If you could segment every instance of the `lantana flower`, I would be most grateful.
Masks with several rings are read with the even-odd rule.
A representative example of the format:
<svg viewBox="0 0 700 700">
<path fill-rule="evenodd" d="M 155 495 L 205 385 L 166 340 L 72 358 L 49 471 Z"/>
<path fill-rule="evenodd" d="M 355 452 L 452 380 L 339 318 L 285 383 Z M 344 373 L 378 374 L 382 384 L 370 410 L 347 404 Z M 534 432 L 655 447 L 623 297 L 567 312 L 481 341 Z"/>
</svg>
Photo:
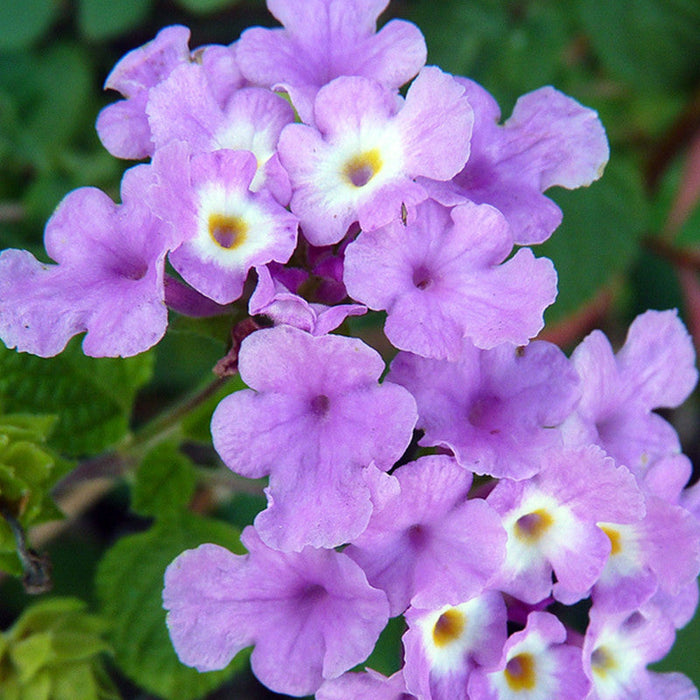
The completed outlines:
<svg viewBox="0 0 700 700">
<path fill-rule="evenodd" d="M 426 189 L 414 181 L 418 175 L 445 181 L 452 177 L 462 168 L 468 157 L 472 120 L 471 109 L 462 88 L 453 77 L 433 66 L 421 71 L 410 87 L 404 100 L 375 81 L 362 77 L 339 77 L 320 89 L 314 104 L 314 125 L 290 124 L 282 132 L 278 146 L 280 158 L 290 177 L 293 189 L 291 209 L 299 218 L 306 240 L 317 246 L 333 244 L 341 240 L 355 221 L 364 230 L 370 230 L 400 219 L 404 209 L 427 199 Z"/>
<path fill-rule="evenodd" d="M 26 251 L 9 249 L 0 254 L 0 337 L 7 346 L 43 357 L 54 356 L 62 351 L 71 337 L 87 331 L 82 344 L 84 354 L 99 357 L 132 356 L 147 350 L 158 342 L 165 333 L 168 321 L 163 278 L 166 253 L 173 244 L 169 231 L 134 194 L 150 181 L 142 165 L 127 171 L 122 183 L 123 204 L 115 204 L 102 190 L 86 187 L 75 190 L 65 197 L 47 224 L 44 239 L 47 253 L 57 264 L 43 264 Z"/>
<path fill-rule="evenodd" d="M 515 479 L 528 478 L 540 470 L 540 454 L 546 448 L 562 444 L 557 428 L 570 414 L 578 399 L 578 379 L 560 348 L 543 341 L 534 341 L 522 349 L 505 344 L 490 350 L 480 350 L 465 340 L 458 362 L 432 360 L 401 351 L 392 363 L 388 379 L 407 388 L 416 399 L 419 415 L 417 427 L 425 432 L 419 444 L 444 447 L 451 450 L 462 466 L 476 473 Z"/>
<path fill-rule="evenodd" d="M 401 492 L 373 512 L 367 529 L 344 551 L 364 569 L 370 583 L 386 592 L 390 602 L 392 615 L 400 614 L 411 604 L 420 608 L 435 608 L 448 604 L 455 605 L 480 593 L 499 569 L 505 556 L 505 534 L 498 516 L 481 498 L 467 499 L 472 480 L 471 475 L 447 455 L 425 456 L 401 467 L 392 474 L 398 479 Z"/>
<path fill-rule="evenodd" d="M 471 155 L 463 170 L 447 183 L 426 183 L 433 197 L 451 206 L 465 200 L 490 204 L 501 211 L 509 223 L 515 244 L 526 245 L 541 243 L 548 238 L 561 222 L 562 214 L 558 206 L 542 193 L 554 185 L 572 189 L 589 185 L 600 177 L 609 157 L 609 148 L 605 132 L 597 113 L 551 87 L 544 87 L 522 96 L 517 101 L 510 118 L 500 125 L 501 115 L 495 99 L 483 88 L 472 80 L 459 78 L 474 111 L 474 124 Z"/>
<path fill-rule="evenodd" d="M 375 470 L 386 471 L 397 461 L 410 442 L 416 419 L 415 401 L 404 388 L 392 383 L 377 383 L 385 365 L 379 354 L 357 339 L 330 335 L 316 337 L 288 325 L 257 331 L 243 341 L 239 357 L 240 378 L 251 388 L 228 395 L 218 406 L 211 421 L 214 447 L 230 469 L 251 479 L 269 475 L 268 506 L 254 521 L 263 540 L 272 547 L 298 551 L 308 544 L 319 547 L 335 547 L 357 537 L 365 529 L 372 511 L 372 485 L 376 480 Z"/>
<path fill-rule="evenodd" d="M 283 29 L 250 28 L 243 32 L 237 46 L 237 59 L 243 73 L 251 83 L 288 92 L 297 111 L 305 122 L 311 123 L 313 99 L 320 88 L 339 76 L 361 76 L 369 78 L 394 91 L 414 77 L 425 63 L 427 50 L 423 36 L 414 24 L 401 20 L 392 20 L 376 33 L 376 20 L 388 4 L 388 0 L 268 0 L 268 10 L 284 25 Z"/>
<path fill-rule="evenodd" d="M 388 605 L 385 594 L 369 586 L 361 569 L 342 552 L 308 547 L 299 553 L 282 553 L 265 546 L 253 528 L 249 527 L 241 534 L 241 541 L 248 551 L 247 555 L 236 555 L 221 546 L 207 544 L 184 552 L 170 564 L 166 572 L 163 599 L 170 634 L 181 661 L 202 671 L 223 669 L 240 650 L 255 644 L 250 663 L 256 676 L 270 688 L 279 692 L 300 696 L 315 692 L 325 679 L 337 677 L 365 659 L 371 651 L 388 618 Z"/>
<path fill-rule="evenodd" d="M 98 116 L 96 127 L 99 136 L 106 149 L 116 157 L 130 159 L 141 159 L 152 155 L 155 147 L 147 114 L 147 108 L 151 90 L 162 82 L 179 66 L 186 65 L 196 60 L 206 75 L 212 90 L 222 106 L 231 94 L 245 82 L 238 70 L 232 48 L 224 46 L 203 47 L 194 57 L 188 46 L 190 35 L 189 28 L 176 25 L 162 29 L 153 40 L 125 55 L 117 64 L 106 79 L 105 88 L 120 92 L 125 98 L 104 108 Z"/>
<path fill-rule="evenodd" d="M 468 679 L 475 667 L 494 671 L 498 666 L 507 636 L 506 619 L 506 608 L 502 594 L 493 589 L 455 606 L 444 606 L 438 609 L 426 610 L 410 607 L 405 614 L 408 629 L 403 636 L 404 656 L 404 676 L 408 690 L 422 700 L 468 700 Z"/>
<path fill-rule="evenodd" d="M 291 193 L 289 178 L 280 163 L 276 152 L 277 142 L 284 126 L 294 121 L 294 112 L 288 102 L 281 97 L 267 90 L 253 87 L 244 87 L 235 91 L 223 106 L 217 100 L 203 66 L 197 63 L 187 63 L 174 69 L 168 78 L 150 91 L 147 112 L 155 149 L 161 148 L 172 141 L 180 141 L 186 144 L 191 153 L 211 152 L 223 149 L 250 151 L 256 156 L 257 169 L 249 189 L 256 192 L 265 186 L 283 206 L 288 204 Z"/>
<path fill-rule="evenodd" d="M 572 362 L 581 379 L 582 396 L 575 412 L 562 428 L 570 444 L 598 444 L 620 463 L 628 467 L 641 477 L 655 460 L 680 453 L 680 443 L 675 429 L 654 410 L 660 408 L 673 408 L 683 402 L 694 388 L 698 377 L 692 340 L 674 311 L 649 311 L 637 317 L 630 327 L 625 344 L 618 353 L 614 354 L 610 343 L 601 331 L 593 331 L 572 353 Z"/>
<path fill-rule="evenodd" d="M 551 613 L 534 611 L 530 614 L 524 629 L 511 635 L 505 643 L 499 669 L 488 672 L 477 667 L 469 676 L 469 700 L 584 700 L 590 687 L 590 682 L 584 673 L 580 648 L 565 643 L 567 634 L 566 627 Z"/>
<path fill-rule="evenodd" d="M 450 211 L 430 199 L 418 206 L 416 217 L 407 223 L 397 220 L 373 231 L 365 231 L 346 248 L 344 280 L 351 297 L 377 310 L 386 309 L 388 314 L 384 332 L 395 347 L 427 357 L 457 360 L 465 337 L 481 348 L 491 348 L 502 343 L 525 345 L 543 327 L 543 311 L 556 298 L 556 275 L 551 261 L 545 258 L 536 259 L 528 249 L 522 249 L 506 261 L 512 249 L 512 239 L 506 221 L 496 209 L 486 205 L 463 204 Z"/>
<path fill-rule="evenodd" d="M 296 245 L 298 220 L 279 204 L 268 191 L 250 192 L 250 187 L 257 170 L 256 158 L 248 151 L 221 150 L 191 155 L 186 145 L 179 141 L 173 141 L 155 154 L 152 166 L 157 183 L 149 190 L 149 205 L 160 218 L 169 224 L 182 242 L 169 256 L 169 260 L 187 283 L 206 296 L 222 305 L 240 298 L 249 269 L 272 261 L 287 262 Z"/>
<path fill-rule="evenodd" d="M 585 597 L 600 576 L 611 550 L 611 542 L 597 522 L 631 523 L 644 517 L 644 500 L 633 475 L 624 467 L 618 466 L 598 448 L 590 446 L 585 448 L 571 449 L 553 448 L 543 453 L 541 470 L 532 479 L 519 481 L 500 480 L 486 500 L 501 516 L 508 536 L 505 563 L 495 586 L 525 602 L 535 604 L 553 593 L 554 597 L 567 604 L 572 604 Z M 556 583 L 552 583 L 552 572 L 556 577 Z"/>
</svg>

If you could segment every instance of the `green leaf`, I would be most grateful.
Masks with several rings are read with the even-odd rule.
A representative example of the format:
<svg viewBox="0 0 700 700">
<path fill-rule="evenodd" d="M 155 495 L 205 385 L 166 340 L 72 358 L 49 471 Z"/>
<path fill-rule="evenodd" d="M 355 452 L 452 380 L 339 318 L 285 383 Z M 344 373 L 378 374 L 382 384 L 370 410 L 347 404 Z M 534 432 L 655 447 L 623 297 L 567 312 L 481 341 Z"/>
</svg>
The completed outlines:
<svg viewBox="0 0 700 700">
<path fill-rule="evenodd" d="M 59 422 L 51 445 L 71 456 L 94 454 L 113 444 L 127 433 L 136 392 L 151 377 L 153 358 L 149 353 L 130 358 L 121 359 L 85 357 L 80 349 L 80 339 L 74 339 L 60 356 L 46 359 L 0 348 L 0 397 L 8 411 L 25 412 L 49 412 L 59 415 Z"/>
<path fill-rule="evenodd" d="M 24 570 L 20 561 L 19 557 L 16 552 L 0 551 L 0 571 L 4 572 L 12 576 L 19 577 L 23 576 Z M 11 532 L 8 527 L 4 522 L 0 522 L 0 550 L 6 550 L 13 549 L 15 544 Z"/>
<path fill-rule="evenodd" d="M 136 479 L 132 492 L 132 509 L 139 514 L 152 517 L 175 515 L 186 508 L 192 498 L 196 482 L 194 466 L 190 460 L 179 451 L 176 444 L 166 443 L 156 447 L 147 454 L 136 474 Z"/>
<path fill-rule="evenodd" d="M 52 635 L 45 632 L 32 635 L 15 643 L 10 650 L 10 657 L 21 683 L 26 683 L 43 667 L 52 661 Z"/>
<path fill-rule="evenodd" d="M 0 5 L 0 51 L 16 50 L 27 47 L 40 38 L 52 23 L 60 7 L 60 3 L 55 0 L 4 0 Z"/>
<path fill-rule="evenodd" d="M 62 700 L 71 700 L 78 697 L 87 700 L 102 700 L 116 697 L 114 687 L 101 665 L 100 654 L 110 649 L 102 638 L 106 625 L 103 620 L 86 612 L 84 602 L 74 598 L 49 598 L 27 608 L 10 630 L 3 635 L 0 651 L 0 666 L 2 670 L 2 698 Z"/>
<path fill-rule="evenodd" d="M 0 89 L 13 97 L 13 112 L 0 122 L 0 139 L 9 138 L 15 157 L 44 172 L 52 168 L 54 160 L 72 138 L 82 134 L 86 128 L 91 128 L 97 111 L 90 107 L 95 103 L 93 80 L 92 60 L 86 49 L 70 43 L 57 43 L 40 52 L 16 55 L 0 55 Z"/>
<path fill-rule="evenodd" d="M 700 4 L 695 0 L 636 0 L 632 2 L 616 2 L 609 0 L 578 0 L 575 7 L 600 59 L 612 74 L 633 84 L 636 89 L 662 88 L 667 91 L 672 87 L 680 87 L 697 77 L 697 57 L 700 50 Z"/>
<path fill-rule="evenodd" d="M 548 241 L 535 249 L 536 255 L 544 255 L 552 259 L 558 272 L 559 295 L 555 304 L 547 310 L 546 318 L 548 323 L 562 319 L 593 298 L 598 291 L 632 266 L 639 253 L 638 241 L 647 228 L 647 205 L 638 173 L 634 167 L 621 159 L 609 164 L 602 178 L 587 188 L 572 191 L 555 189 L 546 192 L 563 209 L 563 222 Z"/>
<path fill-rule="evenodd" d="M 151 8 L 151 4 L 149 0 L 100 0 L 80 0 L 78 8 L 78 25 L 82 34 L 89 39 L 99 41 L 115 37 L 137 26 L 146 18 Z"/>
<path fill-rule="evenodd" d="M 165 569 L 183 551 L 206 542 L 213 542 L 239 553 L 243 551 L 239 541 L 238 531 L 223 523 L 183 513 L 179 518 L 158 522 L 148 531 L 135 535 L 126 536 L 107 552 L 100 564 L 96 579 L 97 592 L 104 614 L 112 623 L 109 639 L 114 650 L 115 661 L 124 673 L 143 689 L 167 699 L 188 700 L 199 697 L 219 686 L 245 663 L 245 654 L 239 654 L 225 670 L 202 674 L 181 664 L 174 651 L 165 624 L 165 612 L 162 607 L 163 580 Z"/>
<path fill-rule="evenodd" d="M 236 5 L 239 0 L 177 0 L 177 3 L 187 11 L 197 14 L 205 14 L 213 12 Z"/>
<path fill-rule="evenodd" d="M 239 375 L 235 375 L 228 380 L 216 393 L 205 402 L 189 413 L 183 420 L 182 427 L 186 438 L 197 441 L 209 443 L 211 440 L 211 419 L 214 411 L 218 405 L 225 397 L 234 392 L 246 388 L 246 387 Z"/>
<path fill-rule="evenodd" d="M 571 38 L 570 13 L 564 4 L 550 1 L 511 3 L 488 0 L 444 0 L 438 3 L 433 0 L 416 0 L 407 7 L 408 17 L 417 23 L 425 35 L 428 48 L 428 63 L 438 65 L 444 70 L 475 79 L 487 86 L 499 101 L 505 113 L 519 95 L 547 83 L 556 83 L 563 70 L 566 47 Z"/>
</svg>

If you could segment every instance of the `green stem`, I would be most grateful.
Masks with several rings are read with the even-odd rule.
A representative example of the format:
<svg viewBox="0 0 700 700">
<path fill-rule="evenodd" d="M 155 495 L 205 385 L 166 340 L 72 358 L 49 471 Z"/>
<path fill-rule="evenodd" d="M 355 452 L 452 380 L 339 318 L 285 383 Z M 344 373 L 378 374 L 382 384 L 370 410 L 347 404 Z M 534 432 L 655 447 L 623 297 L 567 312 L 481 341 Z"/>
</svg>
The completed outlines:
<svg viewBox="0 0 700 700">
<path fill-rule="evenodd" d="M 181 427 L 182 420 L 194 410 L 203 404 L 219 391 L 229 377 L 218 377 L 202 389 L 187 397 L 181 402 L 156 417 L 132 434 L 128 435 L 112 450 L 82 462 L 56 485 L 53 493 L 56 498 L 71 490 L 79 483 L 98 478 L 111 477 L 115 478 L 121 476 L 138 465 L 143 455 L 153 447 L 177 433 Z"/>
</svg>

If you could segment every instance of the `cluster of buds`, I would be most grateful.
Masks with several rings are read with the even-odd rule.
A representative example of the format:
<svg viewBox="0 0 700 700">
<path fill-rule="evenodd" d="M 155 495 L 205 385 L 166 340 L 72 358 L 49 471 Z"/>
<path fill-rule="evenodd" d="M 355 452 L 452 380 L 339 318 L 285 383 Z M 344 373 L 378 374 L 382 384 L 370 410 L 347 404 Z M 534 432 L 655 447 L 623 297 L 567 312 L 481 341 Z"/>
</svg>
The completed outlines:
<svg viewBox="0 0 700 700">
<path fill-rule="evenodd" d="M 594 332 L 568 357 L 552 343 L 534 339 L 557 292 L 554 265 L 530 250 L 553 234 L 563 215 L 544 193 L 550 186 L 585 187 L 600 176 L 609 156 L 605 133 L 596 113 L 548 86 L 522 96 L 504 123 L 494 98 L 479 84 L 428 65 L 419 28 L 397 19 L 375 30 L 387 0 L 267 0 L 281 29 L 248 28 L 234 44 L 190 50 L 188 29 L 172 26 L 118 62 L 106 83 L 125 98 L 102 111 L 96 127 L 106 149 L 120 158 L 149 160 L 125 172 L 119 205 L 94 187 L 76 190 L 65 198 L 47 225 L 45 243 L 54 265 L 40 263 L 24 250 L 0 254 L 0 336 L 7 345 L 42 356 L 56 355 L 79 332 L 88 356 L 128 356 L 150 349 L 167 331 L 168 309 L 195 316 L 240 313 L 269 320 L 240 342 L 235 363 L 247 388 L 224 398 L 212 417 L 212 442 L 225 464 L 240 476 L 269 479 L 266 508 L 242 534 L 245 556 L 210 544 L 182 553 L 166 571 L 164 599 L 171 638 L 181 661 L 202 671 L 221 669 L 241 650 L 252 645 L 251 667 L 261 682 L 277 692 L 326 700 L 689 699 L 698 693 L 683 675 L 648 672 L 646 665 L 663 657 L 695 610 L 700 566 L 700 491 L 684 488 L 692 471 L 674 429 L 654 411 L 680 405 L 698 380 L 691 340 L 674 311 L 650 311 L 637 318 L 617 355 L 602 332 Z M 368 658 L 390 617 L 404 616 L 403 667 L 388 679 L 374 670 L 350 671 Z M 390 366 L 361 338 L 333 333 L 348 317 L 384 311 L 384 335 L 396 352 Z"/>
</svg>

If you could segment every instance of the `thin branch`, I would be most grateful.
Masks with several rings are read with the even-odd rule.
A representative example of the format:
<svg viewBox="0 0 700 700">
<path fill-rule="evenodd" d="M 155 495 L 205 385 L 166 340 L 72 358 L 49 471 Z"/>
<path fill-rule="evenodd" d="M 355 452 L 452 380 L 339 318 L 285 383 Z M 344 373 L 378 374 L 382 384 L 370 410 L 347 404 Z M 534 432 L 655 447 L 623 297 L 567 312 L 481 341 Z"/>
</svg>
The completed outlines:
<svg viewBox="0 0 700 700">
<path fill-rule="evenodd" d="M 700 251 L 692 249 L 675 247 L 663 239 L 651 236 L 644 239 L 644 246 L 652 252 L 667 260 L 679 268 L 700 271 Z"/>
<path fill-rule="evenodd" d="M 51 562 L 45 554 L 40 554 L 28 546 L 26 534 L 22 526 L 12 513 L 6 508 L 4 503 L 0 501 L 0 513 L 11 529 L 16 541 L 17 552 L 24 572 L 22 580 L 26 592 L 33 595 L 45 593 L 51 590 L 53 586 L 51 578 Z"/>
</svg>

